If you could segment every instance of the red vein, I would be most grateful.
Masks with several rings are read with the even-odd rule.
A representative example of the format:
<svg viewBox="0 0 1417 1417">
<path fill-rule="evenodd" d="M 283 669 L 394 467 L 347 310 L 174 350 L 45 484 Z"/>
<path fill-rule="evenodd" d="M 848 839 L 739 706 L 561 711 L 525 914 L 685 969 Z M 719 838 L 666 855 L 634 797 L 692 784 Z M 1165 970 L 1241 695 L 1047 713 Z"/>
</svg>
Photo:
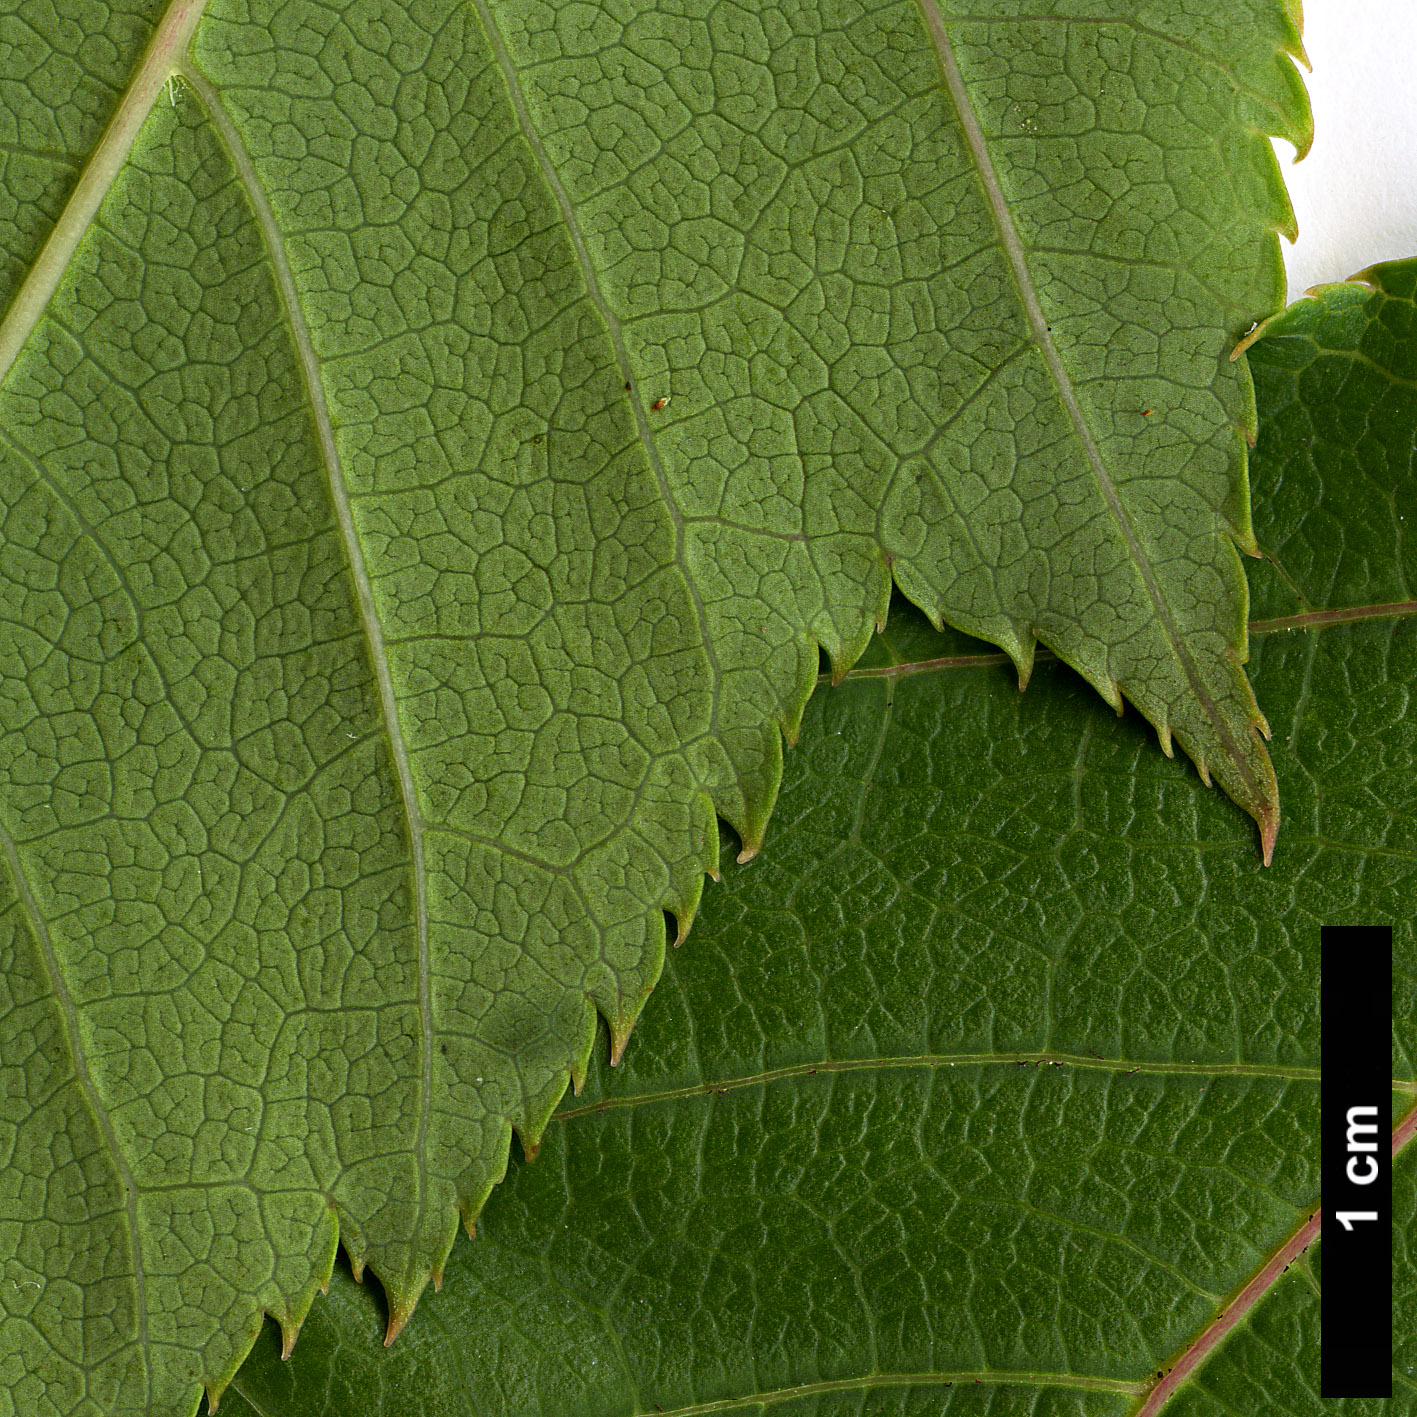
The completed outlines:
<svg viewBox="0 0 1417 1417">
<path fill-rule="evenodd" d="M 1413 1107 L 1403 1118 L 1394 1130 L 1392 1142 L 1392 1154 L 1394 1159 L 1404 1147 L 1412 1140 L 1417 1131 L 1417 1107 Z"/>
<path fill-rule="evenodd" d="M 1189 1345 L 1148 1395 L 1132 1417 L 1155 1417 L 1183 1382 L 1201 1366 L 1274 1284 L 1287 1268 L 1321 1234 L 1321 1202 L 1297 1230 L 1282 1244 L 1212 1323 Z M 1392 1133 L 1392 1153 L 1394 1158 L 1417 1132 L 1417 1107 L 1413 1107 L 1402 1119 Z"/>
<path fill-rule="evenodd" d="M 1251 633 L 1270 633 L 1297 629 L 1320 628 L 1330 625 L 1360 622 L 1366 620 L 1384 618 L 1393 618 L 1417 614 L 1417 600 L 1401 602 L 1314 611 L 1270 620 L 1252 621 L 1249 627 Z"/>
<path fill-rule="evenodd" d="M 1320 610 L 1265 620 L 1250 621 L 1248 627 L 1250 635 L 1261 635 L 1294 630 L 1321 629 L 1330 626 L 1386 618 L 1398 618 L 1417 614 L 1417 600 Z M 859 679 L 890 679 L 934 671 L 1003 665 L 1011 662 L 1006 654 L 991 652 L 968 655 L 947 656 L 880 667 L 853 668 L 835 682 L 830 674 L 819 675 L 819 684 L 830 684 Z M 1045 648 L 1038 648 L 1036 661 L 1052 660 L 1057 657 Z"/>
</svg>

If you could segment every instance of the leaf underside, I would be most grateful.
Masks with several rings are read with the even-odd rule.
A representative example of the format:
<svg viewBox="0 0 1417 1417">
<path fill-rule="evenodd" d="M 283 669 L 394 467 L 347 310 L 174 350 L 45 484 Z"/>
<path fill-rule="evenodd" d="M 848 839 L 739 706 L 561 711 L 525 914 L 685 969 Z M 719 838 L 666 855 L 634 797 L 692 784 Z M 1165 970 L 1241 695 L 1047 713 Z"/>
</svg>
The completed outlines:
<svg viewBox="0 0 1417 1417">
<path fill-rule="evenodd" d="M 1417 676 L 1417 465 L 1417 263 L 1403 263 L 1290 308 L 1252 350 L 1261 428 L 1254 459 L 1256 532 L 1268 558 L 1252 567 L 1256 687 L 1270 711 L 1287 814 L 1285 850 L 1261 869 L 1237 815 L 1157 755 L 1135 719 L 1112 719 L 1071 672 L 1047 663 L 1021 698 L 1006 663 L 978 663 L 983 645 L 937 634 L 902 608 L 845 683 L 813 698 L 787 766 L 770 851 L 708 893 L 690 945 L 673 955 L 629 1054 L 612 1073 L 600 1048 L 581 1097 L 564 1101 L 534 1164 L 514 1163 L 407 1337 L 382 1350 L 383 1305 L 341 1267 L 286 1364 L 274 1331 L 260 1340 L 226 1397 L 240 1417 L 515 1417 L 743 1412 L 758 1417 L 1211 1417 L 1392 1417 L 1417 1411 L 1417 1147 L 1394 1161 L 1394 1369 L 1391 1401 L 1320 1399 L 1319 1247 L 1300 1255 L 1161 1408 L 1145 1407 L 1235 1295 L 1303 1225 L 1319 1200 L 1320 926 L 1336 922 L 1394 926 L 1393 1122 L 1417 1104 L 1416 733 L 1410 708 Z"/>
<path fill-rule="evenodd" d="M 568 1082 L 585 1074 L 600 1013 L 619 1053 L 665 958 L 664 910 L 686 931 L 718 856 L 718 815 L 756 852 L 824 649 L 839 674 L 859 658 L 896 585 L 929 615 L 1002 645 L 1026 679 L 1039 639 L 1119 707 L 1125 694 L 1256 817 L 1271 844 L 1278 802 L 1244 671 L 1246 596 L 1236 548 L 1252 549 L 1241 435 L 1254 426 L 1246 366 L 1227 361 L 1233 338 L 1280 299 L 1277 236 L 1292 221 L 1265 132 L 1308 144 L 1294 17 L 1280 0 L 1208 7 L 1097 5 L 1068 21 L 1007 4 L 666 5 L 173 0 L 154 31 L 145 1 L 0 4 L 4 323 L 0 327 L 0 838 L 5 936 L 5 1337 L 15 1412 L 181 1412 L 226 1383 L 268 1312 L 294 1335 L 341 1242 L 385 1283 L 395 1332 L 505 1168 L 513 1128 L 531 1153 Z"/>
</svg>

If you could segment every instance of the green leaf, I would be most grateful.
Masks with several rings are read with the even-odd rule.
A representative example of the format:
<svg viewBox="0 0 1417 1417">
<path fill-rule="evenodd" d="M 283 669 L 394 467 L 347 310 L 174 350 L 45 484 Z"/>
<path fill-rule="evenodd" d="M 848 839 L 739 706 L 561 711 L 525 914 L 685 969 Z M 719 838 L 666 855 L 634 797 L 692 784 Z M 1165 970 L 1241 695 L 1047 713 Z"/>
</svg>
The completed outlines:
<svg viewBox="0 0 1417 1417">
<path fill-rule="evenodd" d="M 504 1170 L 513 1128 L 529 1153 L 606 1018 L 618 1053 L 663 965 L 666 909 L 688 930 L 726 818 L 747 857 L 757 850 L 823 649 L 840 675 L 860 656 L 896 582 L 926 613 L 1001 644 L 1027 678 L 1037 636 L 1120 707 L 1123 693 L 1257 817 L 1268 854 L 1278 807 L 1244 659 L 1248 375 L 1228 349 L 1282 289 L 1276 234 L 1292 221 L 1265 132 L 1308 141 L 1292 4 L 1094 6 L 1079 17 L 900 0 L 666 7 L 462 0 L 172 0 L 160 16 L 138 0 L 2 0 L 4 317 L 0 324 L 0 840 L 5 938 L 4 1359 L 19 1411 L 177 1412 L 220 1390 L 269 1312 L 292 1339 L 341 1242 L 384 1281 L 394 1334 Z"/>
<path fill-rule="evenodd" d="M 1296 304 L 1251 351 L 1262 418 L 1255 459 L 1256 523 L 1267 558 L 1251 575 L 1268 627 L 1255 636 L 1256 684 L 1270 707 L 1288 816 L 1284 848 L 1268 871 L 1255 862 L 1240 815 L 1153 754 L 1138 722 L 1107 716 L 1069 670 L 1045 664 L 1022 696 L 1001 656 L 932 631 L 903 609 L 847 682 L 813 698 L 787 769 L 771 850 L 708 893 L 692 942 L 674 955 L 632 1047 L 613 1074 L 600 1054 L 582 1097 L 563 1106 L 535 1163 L 515 1165 L 405 1340 L 380 1351 L 382 1305 L 341 1270 L 285 1365 L 273 1334 L 259 1343 L 232 1387 L 258 1412 L 298 1416 L 631 1413 L 1131 1414 L 1174 1413 L 1317 1417 L 1316 1252 L 1298 1253 L 1318 1201 L 1319 936 L 1325 922 L 1394 925 L 1394 1119 L 1417 1131 L 1414 726 L 1406 707 L 1417 684 L 1417 549 L 1403 519 L 1417 510 L 1414 261 Z M 1413 1147 L 1398 1156 L 1394 1212 L 1397 1342 L 1393 1402 L 1322 1404 L 1350 1415 L 1411 1412 L 1417 1375 Z M 1229 1301 L 1269 1268 L 1274 1282 L 1226 1328 Z M 1224 1340 L 1198 1367 L 1183 1366 L 1218 1324 Z"/>
</svg>

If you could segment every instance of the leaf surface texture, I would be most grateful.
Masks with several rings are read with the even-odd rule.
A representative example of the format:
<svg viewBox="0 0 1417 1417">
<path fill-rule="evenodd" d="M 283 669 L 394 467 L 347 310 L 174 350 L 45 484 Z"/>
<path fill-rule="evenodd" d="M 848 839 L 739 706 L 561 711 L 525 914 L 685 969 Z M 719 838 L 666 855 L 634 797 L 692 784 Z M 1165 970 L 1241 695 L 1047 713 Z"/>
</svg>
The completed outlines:
<svg viewBox="0 0 1417 1417">
<path fill-rule="evenodd" d="M 159 18 L 145 4 L 5 3 L 0 378 L 0 670 L 8 1098 L 6 1327 L 16 1412 L 178 1412 L 224 1385 L 268 1311 L 294 1334 L 341 1241 L 384 1282 L 395 1332 L 503 1171 L 513 1128 L 532 1152 L 569 1079 L 585 1074 L 600 1013 L 620 1050 L 663 964 L 666 909 L 688 930 L 726 818 L 746 857 L 757 850 L 824 649 L 838 674 L 858 660 L 896 585 L 929 615 L 1001 644 L 1026 678 L 1038 638 L 1119 706 L 1124 693 L 1274 833 L 1277 796 L 1244 672 L 1247 376 L 1228 349 L 1282 289 L 1275 233 L 1291 219 L 1265 132 L 1307 142 L 1294 19 L 1284 3 L 1094 6 L 1048 16 L 1007 4 L 618 5 L 175 0 Z"/>
<path fill-rule="evenodd" d="M 1403 263 L 1294 306 L 1251 351 L 1262 419 L 1255 460 L 1256 530 L 1268 559 L 1254 566 L 1256 686 L 1270 708 L 1288 818 L 1285 849 L 1267 871 L 1255 861 L 1242 817 L 1154 753 L 1136 722 L 1111 718 L 1071 672 L 1049 663 L 1022 697 L 1003 658 L 899 611 L 848 681 L 813 698 L 786 771 L 771 851 L 708 894 L 691 943 L 673 955 L 633 1047 L 613 1073 L 599 1056 L 581 1098 L 565 1101 L 534 1164 L 517 1164 L 488 1204 L 475 1243 L 459 1245 L 407 1348 L 377 1349 L 383 1306 L 341 1269 L 285 1365 L 271 1332 L 232 1385 L 257 1411 L 320 1416 L 747 1412 L 759 1417 L 1233 1414 L 1371 1417 L 1415 1411 L 1414 1155 L 1410 1140 L 1394 1161 L 1394 1395 L 1390 1403 L 1319 1400 L 1319 1245 L 1304 1251 L 1159 1409 L 1145 1404 L 1228 1303 L 1304 1226 L 1319 1201 L 1319 930 L 1326 922 L 1394 925 L 1393 1125 L 1413 1129 L 1417 961 L 1411 917 L 1417 849 L 1411 808 L 1415 738 L 1405 707 L 1417 681 L 1413 516 L 1417 263 Z"/>
</svg>

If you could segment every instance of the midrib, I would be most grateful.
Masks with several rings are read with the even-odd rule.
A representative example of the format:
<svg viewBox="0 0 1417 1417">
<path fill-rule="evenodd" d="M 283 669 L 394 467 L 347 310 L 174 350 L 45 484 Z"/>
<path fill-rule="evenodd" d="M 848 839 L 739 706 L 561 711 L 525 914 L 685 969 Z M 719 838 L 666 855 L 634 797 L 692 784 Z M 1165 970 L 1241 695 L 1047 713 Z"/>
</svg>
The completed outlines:
<svg viewBox="0 0 1417 1417">
<path fill-rule="evenodd" d="M 938 0 L 917 0 L 937 53 L 941 71 L 988 202 L 1001 243 L 1012 272 L 1030 332 L 1043 357 L 1079 445 L 1147 593 L 1173 655 L 1221 743 L 1258 802 L 1266 796 L 1205 685 L 1177 627 L 1150 562 L 1103 461 L 1041 307 L 1022 244 L 948 36 Z"/>
<path fill-rule="evenodd" d="M 417 800 L 408 750 L 403 736 L 388 657 L 369 574 L 355 523 L 316 354 L 276 219 L 251 157 L 215 86 L 195 66 L 185 62 L 178 71 L 199 97 L 228 152 L 259 225 L 276 278 L 316 432 L 331 499 L 355 588 L 361 625 L 376 680 L 386 736 L 397 777 L 413 863 L 418 954 L 418 998 L 421 1027 L 421 1097 L 415 1144 L 419 1183 L 419 1208 L 422 1215 L 427 1199 L 426 1142 L 431 1108 L 433 1040 L 426 871 L 423 842 L 424 824 Z"/>
<path fill-rule="evenodd" d="M 162 88 L 181 63 L 208 0 L 171 0 L 103 135 L 85 167 L 59 219 L 0 324 L 0 384 L 5 380 L 57 289 L 81 241 L 117 175 Z"/>
</svg>

